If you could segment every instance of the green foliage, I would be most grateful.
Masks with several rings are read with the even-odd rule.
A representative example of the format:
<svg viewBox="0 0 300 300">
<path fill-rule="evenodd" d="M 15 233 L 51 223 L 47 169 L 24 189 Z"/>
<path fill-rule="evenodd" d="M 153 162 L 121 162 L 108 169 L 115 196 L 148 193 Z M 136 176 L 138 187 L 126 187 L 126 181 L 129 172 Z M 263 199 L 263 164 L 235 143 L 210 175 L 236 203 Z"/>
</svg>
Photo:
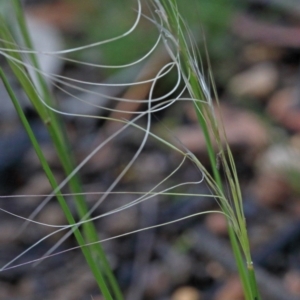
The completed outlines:
<svg viewBox="0 0 300 300">
<path fill-rule="evenodd" d="M 188 21 L 190 28 L 198 42 L 202 40 L 205 35 L 210 55 L 212 59 L 212 68 L 216 67 L 218 70 L 235 56 L 231 48 L 232 40 L 228 33 L 231 20 L 241 3 L 236 0 L 189 0 L 189 5 L 186 5 L 186 0 L 179 0 L 178 5 L 180 12 L 184 19 Z M 84 44 L 88 44 L 98 40 L 104 40 L 121 34 L 130 27 L 134 23 L 136 16 L 136 1 L 132 0 L 128 1 L 114 1 L 106 0 L 100 1 L 88 0 L 85 5 L 91 7 L 86 14 L 83 14 L 80 21 L 82 25 L 80 36 L 81 37 L 69 42 L 71 47 Z M 149 50 L 156 40 L 157 35 L 157 31 L 149 21 L 142 17 L 141 22 L 134 32 L 127 37 L 111 43 L 106 44 L 97 49 L 93 49 L 83 52 L 77 53 L 75 58 L 80 59 L 89 57 L 93 62 L 104 62 L 107 64 L 124 64 L 139 58 Z M 143 11 L 147 16 L 151 10 L 151 1 L 143 1 L 144 6 Z M 132 45 L 139 45 L 133 48 Z"/>
</svg>

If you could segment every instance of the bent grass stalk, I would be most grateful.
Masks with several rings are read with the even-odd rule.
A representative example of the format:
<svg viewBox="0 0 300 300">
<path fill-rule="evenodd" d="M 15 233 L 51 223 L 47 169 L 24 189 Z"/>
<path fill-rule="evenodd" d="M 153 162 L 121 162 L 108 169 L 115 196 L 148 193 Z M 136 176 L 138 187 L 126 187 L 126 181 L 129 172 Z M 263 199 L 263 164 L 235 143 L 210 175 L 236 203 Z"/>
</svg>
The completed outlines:
<svg viewBox="0 0 300 300">
<path fill-rule="evenodd" d="M 45 172 L 51 185 L 53 189 L 56 189 L 58 185 L 52 172 L 42 152 L 38 142 L 35 137 L 24 113 L 2 69 L 0 67 L 0 76 L 15 107 L 18 114 L 29 137 Z M 86 243 L 82 235 L 79 230 L 75 228 L 75 230 L 72 230 L 78 242 L 81 246 L 82 251 L 93 274 L 98 283 L 100 288 L 104 295 L 106 299 L 112 299 L 109 291 L 105 283 L 103 276 L 95 263 L 92 255 L 88 248 L 84 247 Z M 62 195 L 57 190 L 56 196 L 64 212 L 66 217 L 70 224 L 76 224 L 72 214 L 69 209 Z"/>
<path fill-rule="evenodd" d="M 73 49 L 43 54 L 50 55 L 76 63 L 106 68 L 125 68 L 141 62 L 149 56 L 162 40 L 172 61 L 158 72 L 156 77 L 142 82 L 111 84 L 104 84 L 85 82 L 80 83 L 90 85 L 125 86 L 135 85 L 150 82 L 151 86 L 148 100 L 139 100 L 148 103 L 147 110 L 138 112 L 127 112 L 139 115 L 130 121 L 98 116 L 75 115 L 80 117 L 101 118 L 123 124 L 122 128 L 113 134 L 102 143 L 75 168 L 68 154 L 68 145 L 64 142 L 65 134 L 56 114 L 69 115 L 74 115 L 58 110 L 54 105 L 43 77 L 47 76 L 54 85 L 60 84 L 87 92 L 104 95 L 75 86 L 80 81 L 53 74 L 45 74 L 40 69 L 29 37 L 19 0 L 12 1 L 25 44 L 25 49 L 16 45 L 3 19 L 0 15 L 0 29 L 1 41 L 3 46 L 0 50 L 0 54 L 7 58 L 9 65 L 47 127 L 50 133 L 67 176 L 61 184 L 57 184 L 26 119 L 24 114 L 2 69 L 0 75 L 37 153 L 54 191 L 26 221 L 46 226 L 52 225 L 34 221 L 35 216 L 54 195 L 59 199 L 70 225 L 61 226 L 54 232 L 43 238 L 27 250 L 28 251 L 36 245 L 58 231 L 69 230 L 56 246 L 64 241 L 70 234 L 74 233 L 100 288 L 106 299 L 112 299 L 113 292 L 115 299 L 123 299 L 120 291 L 110 270 L 102 249 L 99 245 L 98 237 L 92 221 L 131 207 L 158 195 L 181 195 L 177 193 L 170 193 L 172 189 L 187 184 L 198 184 L 205 180 L 210 187 L 213 194 L 208 196 L 214 197 L 228 221 L 229 234 L 234 254 L 243 286 L 246 300 L 260 300 L 254 273 L 242 204 L 242 198 L 233 157 L 226 139 L 226 135 L 223 126 L 217 122 L 210 92 L 199 63 L 200 60 L 194 42 L 186 24 L 180 15 L 175 0 L 156 0 L 150 1 L 159 16 L 155 19 L 150 19 L 157 27 L 160 33 L 156 42 L 150 51 L 140 59 L 122 66 L 93 65 L 87 62 L 81 62 L 62 57 L 61 55 L 101 45 L 124 37 L 132 32 L 139 22 L 141 15 L 141 4 L 138 0 L 138 16 L 133 26 L 125 33 L 118 37 Z M 105 214 L 90 218 L 91 213 L 105 200 L 107 196 L 114 193 L 113 189 L 136 160 L 150 136 L 179 153 L 183 156 L 183 160 L 173 172 L 150 190 L 128 204 L 120 207 Z M 133 127 L 144 132 L 144 136 L 139 148 L 133 157 L 124 169 L 92 208 L 88 210 L 84 200 L 77 173 L 95 153 L 129 126 Z M 205 138 L 212 171 L 212 175 L 208 172 L 194 154 L 186 149 L 184 151 L 151 132 L 151 113 L 164 109 L 178 101 L 192 101 Z M 158 187 L 178 171 L 186 159 L 191 160 L 201 171 L 202 177 L 199 181 L 193 182 L 181 183 L 161 191 L 155 192 Z M 153 91 L 158 80 L 176 67 L 178 78 L 174 87 L 164 96 L 157 98 L 153 98 Z M 68 183 L 70 185 L 71 193 L 77 200 L 77 206 L 81 220 L 76 223 L 71 215 L 60 190 Z M 217 157 L 219 157 L 230 189 L 230 196 L 225 195 L 220 172 L 217 166 Z M 32 70 L 38 78 L 38 88 L 34 85 L 27 73 L 28 68 Z M 170 100 L 165 100 L 177 90 L 181 81 L 185 84 L 184 89 L 179 92 L 177 97 Z M 153 226 L 147 229 L 169 224 L 190 217 L 210 212 L 200 212 L 184 218 Z M 146 129 L 140 126 L 135 122 L 145 115 L 147 119 Z M 136 100 L 107 96 L 110 100 L 129 102 Z M 39 261 L 57 254 L 53 254 L 55 247 L 47 252 Z M 25 252 L 7 264 L 4 269 L 16 267 L 11 265 L 16 259 L 22 256 Z M 96 263 L 94 252 L 101 257 L 101 266 Z M 84 240 L 79 230 L 82 225 L 87 239 Z M 28 53 L 30 63 L 24 61 L 22 54 Z M 181 98 L 185 90 L 189 93 L 190 98 Z M 75 100 L 86 101 L 74 95 Z M 120 236 L 144 230 L 140 229 Z M 117 237 L 111 237 L 102 241 L 109 240 Z M 106 108 L 107 110 L 114 111 L 114 109 Z M 105 279 L 100 271 L 104 272 Z"/>
<path fill-rule="evenodd" d="M 179 62 L 188 89 L 192 98 L 197 99 L 206 99 L 207 105 L 200 102 L 194 102 L 195 109 L 197 114 L 198 120 L 204 135 L 213 175 L 213 178 L 207 173 L 207 177 L 210 187 L 214 190 L 216 194 L 222 196 L 223 200 L 220 204 L 222 211 L 228 216 L 233 213 L 232 219 L 235 219 L 237 223 L 234 227 L 232 223 L 228 218 L 228 228 L 230 239 L 244 290 L 244 293 L 247 300 L 255 300 L 260 298 L 256 282 L 253 264 L 252 262 L 245 220 L 242 204 L 242 198 L 236 168 L 230 148 L 226 140 L 225 130 L 217 124 L 211 97 L 203 75 L 200 70 L 198 63 L 199 59 L 195 50 L 194 42 L 190 35 L 187 27 L 178 10 L 176 0 L 156 0 L 155 3 L 158 10 L 163 17 L 165 33 L 166 37 L 171 37 L 182 56 Z M 233 208 L 230 212 L 227 205 L 229 202 L 224 195 L 224 190 L 216 160 L 218 154 L 224 168 L 226 179 L 229 184 L 230 195 Z M 212 143 L 212 137 L 217 145 L 217 150 L 214 150 Z M 225 150 L 222 144 L 221 135 L 225 138 Z M 243 256 L 245 258 L 247 269 L 245 269 Z M 216 91 L 215 94 L 217 100 Z"/>
</svg>

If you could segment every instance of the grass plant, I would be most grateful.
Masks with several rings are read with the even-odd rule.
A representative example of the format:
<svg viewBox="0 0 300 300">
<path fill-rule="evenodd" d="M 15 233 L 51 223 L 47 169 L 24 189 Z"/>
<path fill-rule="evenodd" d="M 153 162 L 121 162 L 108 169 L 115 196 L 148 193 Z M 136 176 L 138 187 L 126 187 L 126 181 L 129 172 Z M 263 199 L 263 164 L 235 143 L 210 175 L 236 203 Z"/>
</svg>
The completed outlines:
<svg viewBox="0 0 300 300">
<path fill-rule="evenodd" d="M 10 50 L 7 52 L 11 57 L 8 62 L 14 74 L 48 130 L 51 137 L 61 163 L 67 175 L 71 174 L 74 168 L 74 164 L 72 158 L 69 154 L 69 147 L 63 125 L 55 113 L 51 110 L 47 109 L 40 99 L 49 105 L 55 106 L 50 92 L 44 79 L 39 72 L 36 72 L 39 86 L 36 88 L 23 65 L 15 63 L 23 61 L 13 38 L 2 15 L 0 17 L 0 32 L 4 47 Z M 83 253 L 100 288 L 106 299 L 113 299 L 111 294 L 117 299 L 122 299 L 122 295 L 111 271 L 103 250 L 100 244 L 98 243 L 90 248 L 82 247 Z M 24 114 L 2 69 L 0 70 L 1 77 L 26 130 L 28 134 L 56 196 L 70 224 L 75 224 L 75 220 L 63 197 L 47 162 Z M 77 210 L 80 217 L 84 219 L 88 216 L 88 210 L 84 199 L 81 193 L 82 192 L 79 178 L 75 175 L 70 177 L 68 181 L 70 189 L 74 194 Z M 18 26 L 24 40 L 25 47 L 28 49 L 33 49 L 20 1 L 13 0 L 12 3 Z M 98 235 L 93 223 L 89 222 L 83 225 L 84 238 L 77 225 L 73 227 L 74 234 L 80 246 L 84 246 L 88 242 L 98 241 Z M 35 71 L 39 70 L 38 62 L 34 52 L 29 52 L 29 60 Z M 111 292 L 107 285 L 110 285 Z M 41 96 L 38 92 L 41 91 Z"/>
<path fill-rule="evenodd" d="M 49 132 L 67 178 L 61 183 L 57 183 L 30 126 L 4 71 L 0 68 L 0 76 L 4 84 L 36 152 L 52 187 L 53 191 L 30 217 L 26 218 L 27 222 L 53 227 L 54 231 L 30 247 L 26 252 L 32 249 L 39 243 L 57 232 L 66 231 L 64 237 L 38 261 L 52 256 L 57 246 L 73 233 L 105 299 L 124 299 L 107 261 L 94 225 L 94 221 L 138 204 L 159 195 L 175 195 L 179 197 L 181 193 L 176 193 L 176 188 L 191 184 L 199 184 L 205 181 L 213 193 L 205 196 L 214 198 L 220 206 L 220 211 L 227 219 L 229 236 L 243 287 L 246 300 L 260 300 L 250 250 L 237 171 L 222 123 L 218 123 L 215 110 L 218 106 L 218 100 L 210 70 L 205 77 L 196 43 L 185 21 L 181 16 L 175 0 L 160 0 L 146 1 L 154 13 L 149 17 L 145 16 L 158 30 L 159 36 L 155 44 L 146 55 L 134 62 L 118 66 L 98 65 L 72 60 L 65 56 L 69 53 L 103 45 L 124 38 L 134 30 L 142 17 L 141 1 L 138 1 L 137 18 L 132 27 L 120 36 L 78 48 L 46 53 L 37 53 L 33 48 L 21 5 L 19 0 L 12 0 L 11 4 L 23 42 L 22 47 L 15 41 L 4 15 L 0 15 L 0 55 L 5 57 L 12 71 Z M 45 78 L 58 88 L 64 91 L 63 85 L 76 90 L 98 94 L 88 88 L 103 85 L 111 87 L 120 86 L 129 87 L 150 84 L 148 99 L 135 100 L 104 95 L 112 101 L 147 104 L 147 108 L 143 110 L 125 111 L 107 107 L 100 107 L 110 112 L 119 112 L 134 116 L 131 120 L 93 115 L 76 115 L 77 117 L 102 118 L 110 122 L 117 122 L 120 126 L 76 167 L 70 154 L 70 148 L 60 115 L 72 115 L 62 111 L 57 106 L 46 83 Z M 106 213 L 91 218 L 92 214 L 108 196 L 114 194 L 114 188 L 135 162 L 150 137 L 182 156 L 182 161 L 166 178 L 155 185 L 150 191 L 141 193 L 135 191 L 136 199 L 129 203 Z M 86 204 L 78 173 L 88 160 L 107 144 L 129 127 L 143 132 L 143 138 L 135 154 L 105 192 L 101 193 L 97 202 L 90 209 Z M 160 43 L 164 46 L 170 58 L 170 62 L 160 69 L 155 77 L 137 82 L 126 82 L 117 84 L 86 82 L 53 74 L 47 74 L 40 69 L 36 54 L 53 55 L 60 59 L 65 59 L 74 63 L 90 65 L 101 68 L 115 68 L 124 69 L 138 64 L 149 58 Z M 177 146 L 151 131 L 151 115 L 181 101 L 193 103 L 201 129 L 205 137 L 211 172 L 206 169 L 196 156 L 187 149 Z M 53 196 L 57 198 L 70 224 L 62 226 L 56 226 L 35 221 L 34 218 Z M 163 184 L 178 172 L 187 159 L 192 161 L 201 172 L 201 178 L 194 182 L 185 182 L 159 190 Z M 171 72 L 177 73 L 177 81 L 167 94 L 157 98 L 153 96 L 158 81 Z M 69 185 L 70 193 L 74 196 L 80 221 L 76 223 L 61 191 L 65 185 Z M 201 212 L 162 224 L 135 230 L 124 235 L 177 222 L 183 219 L 210 212 Z M 25 253 L 23 253 L 2 267 L 2 271 L 16 266 L 12 264 Z M 225 191 L 222 175 L 229 186 L 229 191 Z M 34 73 L 37 80 L 33 80 L 28 70 Z M 137 122 L 141 119 L 145 120 L 145 127 Z M 204 195 L 192 194 L 184 196 L 199 197 Z M 87 102 L 74 94 L 74 99 Z M 117 237 L 111 237 L 101 241 L 109 240 Z M 219 162 L 221 162 L 222 174 L 220 170 Z M 73 94 L 65 91 L 69 95 Z"/>
<path fill-rule="evenodd" d="M 246 226 L 246 221 L 243 211 L 242 196 L 234 161 L 230 148 L 226 140 L 226 134 L 222 124 L 218 125 L 209 89 L 199 63 L 201 60 L 197 53 L 197 48 L 185 22 L 179 13 L 177 4 L 175 0 L 160 1 L 162 2 L 157 1 L 158 8 L 163 13 L 164 28 L 167 28 L 166 36 L 172 36 L 176 46 L 180 55 L 178 59 L 188 91 L 193 100 L 199 123 L 204 135 L 212 171 L 212 176 L 205 171 L 198 161 L 199 168 L 205 172 L 207 181 L 211 188 L 219 198 L 220 207 L 227 217 L 229 236 L 243 286 L 246 300 L 260 299 L 255 277 L 255 273 L 251 256 Z M 226 179 L 229 185 L 229 197 L 225 196 L 220 172 L 217 166 L 217 158 L 218 156 L 224 169 Z M 212 139 L 218 145 L 214 150 Z M 214 88 L 214 96 L 218 102 L 217 94 Z M 205 99 L 205 103 L 196 100 Z M 223 139 L 226 143 L 223 147 Z M 244 260 L 246 263 L 246 270 L 245 265 Z"/>
</svg>

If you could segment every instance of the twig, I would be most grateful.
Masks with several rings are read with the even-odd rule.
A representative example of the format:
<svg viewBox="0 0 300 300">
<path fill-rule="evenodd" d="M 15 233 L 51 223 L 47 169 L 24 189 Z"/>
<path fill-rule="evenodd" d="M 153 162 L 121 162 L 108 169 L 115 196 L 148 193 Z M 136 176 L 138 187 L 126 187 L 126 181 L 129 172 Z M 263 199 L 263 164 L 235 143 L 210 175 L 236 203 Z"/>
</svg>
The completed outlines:
<svg viewBox="0 0 300 300">
<path fill-rule="evenodd" d="M 300 48 L 300 27 L 286 27 L 272 24 L 254 19 L 249 16 L 245 14 L 238 14 L 234 19 L 232 26 L 233 32 L 237 35 L 245 39 L 250 40 L 281 47 Z"/>
</svg>

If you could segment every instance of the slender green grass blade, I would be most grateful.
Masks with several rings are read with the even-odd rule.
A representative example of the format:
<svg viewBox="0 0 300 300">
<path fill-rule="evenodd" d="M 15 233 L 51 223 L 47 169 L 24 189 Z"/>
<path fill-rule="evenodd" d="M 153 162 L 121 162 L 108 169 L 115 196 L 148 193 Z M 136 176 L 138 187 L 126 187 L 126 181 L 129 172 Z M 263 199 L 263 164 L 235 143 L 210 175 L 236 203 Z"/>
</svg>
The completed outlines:
<svg viewBox="0 0 300 300">
<path fill-rule="evenodd" d="M 37 140 L 25 115 L 4 73 L 1 67 L 0 69 L 0 76 L 9 95 L 14 105 L 16 110 L 27 133 L 35 150 L 38 157 L 52 187 L 55 190 L 59 187 L 52 172 L 45 158 Z M 92 254 L 89 250 L 85 245 L 86 243 L 80 232 L 78 228 L 74 229 L 74 234 L 80 246 L 88 264 L 103 294 L 107 300 L 112 300 L 112 298 L 101 273 L 97 267 L 94 261 Z M 58 200 L 64 212 L 67 219 L 70 224 L 75 224 L 75 221 L 62 195 L 61 195 L 59 191 L 56 194 Z"/>
<path fill-rule="evenodd" d="M 18 79 L 25 92 L 40 116 L 44 123 L 46 125 L 58 154 L 59 158 L 66 173 L 67 176 L 74 170 L 74 164 L 69 149 L 68 140 L 61 122 L 54 113 L 46 108 L 41 102 L 36 90 L 28 77 L 24 68 L 8 60 L 9 63 L 15 75 Z M 105 276 L 109 283 L 114 295 L 117 300 L 122 300 L 123 297 L 116 280 L 112 272 L 105 254 L 100 244 L 93 244 L 91 247 L 95 260 L 94 264 L 101 270 L 103 270 Z M 81 184 L 78 176 L 74 176 L 70 179 L 69 183 L 71 191 L 75 194 L 75 202 L 80 217 L 83 218 L 87 216 L 88 210 L 84 197 L 80 194 L 82 193 Z M 32 45 L 29 33 L 28 32 L 21 5 L 18 0 L 13 0 L 14 7 L 16 12 L 18 23 L 25 42 L 26 47 L 32 49 Z M 88 243 L 90 243 L 98 241 L 98 234 L 92 222 L 89 222 L 82 225 Z M 50 91 L 49 91 L 45 82 L 39 73 L 37 71 L 37 78 L 42 89 L 44 101 L 54 108 L 55 106 L 54 101 L 52 101 Z M 3 40 L 8 41 L 7 48 L 12 48 L 14 41 L 9 31 L 5 25 L 3 18 L 0 19 L 0 33 L 2 36 Z M 33 66 L 37 69 L 39 69 L 38 61 L 32 53 L 30 56 Z M 22 62 L 22 57 L 16 52 L 8 52 L 13 57 Z"/>
</svg>

